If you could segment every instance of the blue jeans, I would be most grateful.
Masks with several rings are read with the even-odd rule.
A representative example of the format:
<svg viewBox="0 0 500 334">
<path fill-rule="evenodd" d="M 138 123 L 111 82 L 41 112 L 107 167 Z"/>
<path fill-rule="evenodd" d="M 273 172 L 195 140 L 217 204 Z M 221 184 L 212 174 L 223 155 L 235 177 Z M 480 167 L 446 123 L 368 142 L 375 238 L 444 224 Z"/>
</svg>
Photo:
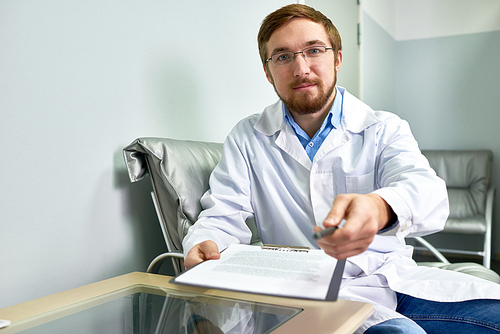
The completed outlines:
<svg viewBox="0 0 500 334">
<path fill-rule="evenodd" d="M 384 333 L 385 334 L 406 333 L 410 334 L 435 333 L 479 333 L 500 333 L 500 300 L 475 300 L 460 302 L 435 302 L 417 298 L 402 294 L 397 293 L 398 304 L 396 310 L 399 313 L 411 319 L 393 319 L 370 327 L 365 333 L 370 334 Z"/>
</svg>

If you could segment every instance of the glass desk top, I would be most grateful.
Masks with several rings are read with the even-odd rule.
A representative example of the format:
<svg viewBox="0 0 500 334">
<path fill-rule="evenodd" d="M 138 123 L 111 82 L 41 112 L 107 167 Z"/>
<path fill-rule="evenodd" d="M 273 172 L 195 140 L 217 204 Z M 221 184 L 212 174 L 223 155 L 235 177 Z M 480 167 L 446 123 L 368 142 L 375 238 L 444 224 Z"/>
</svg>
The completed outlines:
<svg viewBox="0 0 500 334">
<path fill-rule="evenodd" d="M 243 301 L 213 296 L 159 288 L 148 286 L 134 286 L 135 293 L 129 294 L 129 289 L 115 293 L 111 296 L 101 296 L 103 303 L 96 301 L 89 303 L 89 308 L 77 312 L 33 327 L 19 332 L 24 334 L 65 333 L 71 328 L 71 333 L 97 333 L 120 334 L 135 333 L 184 334 L 253 333 L 257 334 L 268 333 L 303 310 L 298 308 Z"/>
<path fill-rule="evenodd" d="M 170 282 L 173 277 L 135 272 L 1 309 L 0 318 L 11 321 L 11 325 L 0 330 L 0 334 L 21 333 L 112 333 L 185 333 L 189 334 L 218 333 L 288 333 L 352 333 L 374 310 L 370 304 L 344 300 L 338 300 L 334 302 L 278 297 L 181 285 Z"/>
</svg>

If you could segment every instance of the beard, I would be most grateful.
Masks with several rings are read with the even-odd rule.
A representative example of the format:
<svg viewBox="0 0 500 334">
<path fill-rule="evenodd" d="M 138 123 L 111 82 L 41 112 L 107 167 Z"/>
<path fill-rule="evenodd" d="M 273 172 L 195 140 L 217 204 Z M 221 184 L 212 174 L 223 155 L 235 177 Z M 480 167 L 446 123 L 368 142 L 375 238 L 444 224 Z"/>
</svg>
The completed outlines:
<svg viewBox="0 0 500 334">
<path fill-rule="evenodd" d="M 313 114 L 323 109 L 330 100 L 331 97 L 335 90 L 337 71 L 335 71 L 333 81 L 329 87 L 326 87 L 323 81 L 319 79 L 304 79 L 296 80 L 289 84 L 287 88 L 290 93 L 288 99 L 283 98 L 278 92 L 274 83 L 273 86 L 277 94 L 283 102 L 290 112 L 302 115 Z M 317 86 L 318 92 L 317 96 L 313 96 L 308 92 L 294 92 L 293 88 L 305 83 L 310 84 L 314 84 Z"/>
</svg>

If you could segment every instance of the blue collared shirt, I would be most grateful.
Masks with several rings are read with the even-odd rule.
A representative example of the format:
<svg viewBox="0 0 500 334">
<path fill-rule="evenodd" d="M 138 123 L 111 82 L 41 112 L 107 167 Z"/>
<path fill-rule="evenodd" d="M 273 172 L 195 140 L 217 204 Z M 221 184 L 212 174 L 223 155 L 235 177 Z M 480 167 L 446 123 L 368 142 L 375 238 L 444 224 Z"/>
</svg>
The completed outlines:
<svg viewBox="0 0 500 334">
<path fill-rule="evenodd" d="M 299 140 L 306 151 L 307 154 L 311 161 L 313 161 L 315 155 L 326 138 L 332 129 L 338 129 L 342 115 L 343 97 L 341 90 L 336 89 L 337 93 L 330 111 L 319 130 L 315 134 L 312 139 L 308 135 L 294 120 L 290 112 L 283 103 L 284 116 L 294 130 Z"/>
</svg>

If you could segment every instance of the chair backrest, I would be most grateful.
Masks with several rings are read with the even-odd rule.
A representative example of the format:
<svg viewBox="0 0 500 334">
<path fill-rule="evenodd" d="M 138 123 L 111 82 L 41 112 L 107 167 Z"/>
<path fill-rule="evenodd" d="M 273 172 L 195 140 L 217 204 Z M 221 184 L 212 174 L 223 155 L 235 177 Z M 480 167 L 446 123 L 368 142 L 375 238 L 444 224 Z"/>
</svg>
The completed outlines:
<svg viewBox="0 0 500 334">
<path fill-rule="evenodd" d="M 137 139 L 123 150 L 125 160 L 131 182 L 139 181 L 148 173 L 152 182 L 154 194 L 157 200 L 156 208 L 169 251 L 182 251 L 182 240 L 190 227 L 197 219 L 202 209 L 200 202 L 201 197 L 209 188 L 209 179 L 212 171 L 219 162 L 222 152 L 222 144 L 205 142 L 146 137 Z M 246 222 L 254 234 L 253 243 L 258 237 L 253 219 Z"/>
<path fill-rule="evenodd" d="M 485 212 L 486 200 L 487 193 L 491 180 L 491 172 L 493 155 L 491 151 L 487 150 L 423 150 L 422 152 L 427 158 L 432 168 L 436 171 L 437 175 L 445 181 L 448 192 L 450 207 L 450 218 L 462 218 L 478 216 L 484 216 Z"/>
<path fill-rule="evenodd" d="M 219 161 L 222 153 L 222 144 L 192 141 L 186 141 L 162 138 L 138 138 L 123 150 L 126 164 L 131 182 L 140 181 L 146 174 L 150 175 L 154 192 L 158 201 L 156 208 L 164 231 L 170 243 L 175 248 L 168 251 L 182 250 L 182 240 L 190 226 L 196 221 L 201 209 L 200 198 L 209 188 L 208 181 L 212 171 Z"/>
</svg>

